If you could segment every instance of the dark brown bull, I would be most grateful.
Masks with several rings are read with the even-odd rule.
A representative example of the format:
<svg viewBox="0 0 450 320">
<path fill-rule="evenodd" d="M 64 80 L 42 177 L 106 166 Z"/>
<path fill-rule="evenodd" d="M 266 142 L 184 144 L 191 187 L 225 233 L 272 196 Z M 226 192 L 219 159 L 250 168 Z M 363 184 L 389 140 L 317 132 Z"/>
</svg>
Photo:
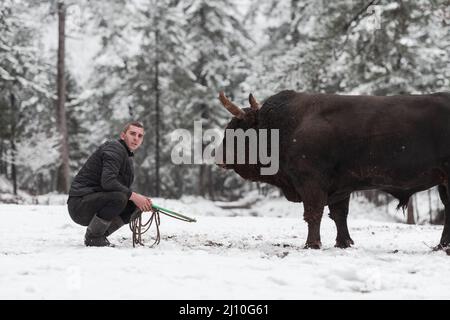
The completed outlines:
<svg viewBox="0 0 450 320">
<path fill-rule="evenodd" d="M 399 207 L 405 208 L 412 194 L 438 185 L 440 197 L 445 207 L 445 223 L 440 243 L 436 248 L 447 248 L 450 243 L 450 194 L 449 190 L 450 162 L 450 93 L 439 93 L 424 95 L 380 96 L 350 96 L 327 94 L 308 94 L 291 91 L 282 91 L 266 100 L 261 108 L 251 94 L 249 98 L 250 108 L 241 109 L 226 98 L 222 92 L 219 96 L 220 101 L 234 116 L 226 129 L 279 129 L 279 171 L 274 175 L 260 175 L 260 164 L 244 164 L 224 163 L 223 168 L 232 169 L 245 179 L 264 182 L 280 187 L 288 200 L 304 203 L 304 219 L 308 225 L 308 235 L 305 248 L 321 248 L 320 225 L 324 207 L 328 205 L 330 212 L 330 218 L 334 220 L 337 228 L 336 247 L 345 248 L 353 244 L 347 225 L 350 193 L 357 190 L 380 189 L 399 199 Z M 226 137 L 222 143 L 226 147 Z"/>
</svg>

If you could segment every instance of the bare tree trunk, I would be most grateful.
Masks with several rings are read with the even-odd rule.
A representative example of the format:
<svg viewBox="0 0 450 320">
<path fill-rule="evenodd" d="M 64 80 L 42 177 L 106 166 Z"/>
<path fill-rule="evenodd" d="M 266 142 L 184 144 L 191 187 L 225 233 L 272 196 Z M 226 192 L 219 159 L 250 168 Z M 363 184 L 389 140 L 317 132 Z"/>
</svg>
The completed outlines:
<svg viewBox="0 0 450 320">
<path fill-rule="evenodd" d="M 214 183 L 214 178 L 212 173 L 212 169 L 211 165 L 209 165 L 207 166 L 208 176 L 208 192 L 211 200 L 213 201 L 215 200 Z"/>
<path fill-rule="evenodd" d="M 17 179 L 15 159 L 16 152 L 16 148 L 14 138 L 13 136 L 11 139 L 11 149 L 12 153 L 11 160 L 11 176 L 13 184 L 13 194 L 16 195 L 17 195 Z"/>
<path fill-rule="evenodd" d="M 151 177 L 147 174 L 145 176 L 145 184 L 143 188 L 143 189 L 145 193 L 151 195 L 154 190 L 154 188 L 152 186 L 152 181 Z"/>
<path fill-rule="evenodd" d="M 208 84 L 204 74 L 204 70 L 206 66 L 207 61 L 207 57 L 202 53 L 201 53 L 196 66 L 194 70 L 195 75 L 198 77 L 199 81 L 202 86 L 207 87 Z M 198 195 L 205 197 L 207 190 L 205 183 L 207 177 L 206 166 L 203 164 L 199 165 L 198 190 Z M 199 106 L 200 114 L 200 119 L 205 121 L 206 124 L 209 120 L 209 114 L 207 106 L 203 103 Z M 206 24 L 207 22 L 205 10 L 203 7 L 199 10 L 200 27 L 206 29 Z M 200 144 L 202 147 L 202 155 L 203 153 L 204 146 L 203 144 L 203 138 Z"/>
<path fill-rule="evenodd" d="M 0 139 L 0 174 L 4 174 L 6 172 L 5 170 L 4 153 L 4 140 L 2 139 Z"/>
<path fill-rule="evenodd" d="M 419 223 L 419 218 L 420 216 L 418 203 L 417 198 L 417 194 L 413 196 L 415 212 L 415 215 L 416 223 Z"/>
<path fill-rule="evenodd" d="M 414 209 L 413 201 L 412 198 L 410 198 L 408 203 L 407 210 L 407 224 L 415 224 Z"/>
<path fill-rule="evenodd" d="M 11 130 L 10 134 L 11 156 L 11 177 L 13 184 L 13 194 L 17 196 L 17 181 L 16 160 L 16 146 L 15 142 L 16 134 L 16 119 L 15 115 L 16 111 L 16 101 L 15 97 L 13 93 L 10 94 L 11 112 Z"/>
<path fill-rule="evenodd" d="M 290 40 L 293 45 L 297 45 L 299 43 L 300 39 L 300 34 L 298 26 L 299 22 L 297 20 L 296 22 L 296 17 L 299 13 L 299 11 L 304 11 L 297 5 L 301 2 L 298 0 L 291 0 L 290 3 L 291 11 L 291 15 L 290 20 L 291 30 L 290 34 L 291 36 L 291 40 Z"/>
<path fill-rule="evenodd" d="M 362 191 L 363 196 L 366 198 L 369 203 L 373 203 L 374 198 L 373 194 L 373 190 L 364 190 L 366 191 Z"/>
<path fill-rule="evenodd" d="M 69 160 L 68 137 L 66 118 L 65 101 L 66 95 L 65 70 L 65 65 L 64 61 L 65 55 L 65 22 L 66 8 L 64 2 L 58 2 L 58 50 L 57 73 L 57 118 L 59 133 L 61 137 L 61 142 L 60 151 L 62 163 L 58 171 L 58 178 L 57 189 L 59 192 L 68 193 L 69 189 L 69 173 L 70 175 Z"/>
<path fill-rule="evenodd" d="M 159 40 L 159 32 L 158 27 L 155 32 L 155 46 L 156 50 L 155 71 L 154 85 L 155 99 L 155 120 L 156 122 L 154 126 L 155 128 L 155 188 L 155 195 L 153 196 L 159 197 L 160 193 L 160 102 L 159 79 L 159 56 L 158 52 Z"/>
<path fill-rule="evenodd" d="M 180 198 L 183 194 L 184 186 L 184 181 L 183 176 L 181 171 L 177 169 L 175 169 L 174 172 L 174 178 L 173 176 L 174 184 L 174 188 L 175 196 L 176 198 Z"/>
<path fill-rule="evenodd" d="M 43 194 L 44 187 L 44 183 L 43 174 L 41 173 L 39 173 L 37 179 L 37 194 Z"/>
<path fill-rule="evenodd" d="M 199 169 L 198 186 L 198 195 L 204 197 L 205 195 L 204 181 L 205 179 L 205 166 L 206 165 L 202 164 L 200 166 L 199 164 Z"/>
</svg>

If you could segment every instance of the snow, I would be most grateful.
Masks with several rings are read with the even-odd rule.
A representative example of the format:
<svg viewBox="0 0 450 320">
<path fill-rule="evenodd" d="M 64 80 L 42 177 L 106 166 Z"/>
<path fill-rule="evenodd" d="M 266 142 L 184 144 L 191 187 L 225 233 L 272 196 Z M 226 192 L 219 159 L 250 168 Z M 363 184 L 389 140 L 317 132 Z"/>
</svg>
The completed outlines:
<svg viewBox="0 0 450 320">
<path fill-rule="evenodd" d="M 12 193 L 13 189 L 13 188 L 12 184 L 8 181 L 4 175 L 0 175 L 0 193 Z"/>
<path fill-rule="evenodd" d="M 0 204 L 0 247 L 0 299 L 449 299 L 450 278 L 443 276 L 450 271 L 449 258 L 444 252 L 432 252 L 430 247 L 438 243 L 443 226 L 410 225 L 394 222 L 392 217 L 380 210 L 358 200 L 352 201 L 348 227 L 356 246 L 346 250 L 334 248 L 335 224 L 325 215 L 322 224 L 322 250 L 306 250 L 302 248 L 306 238 L 307 226 L 301 217 L 303 206 L 280 199 L 266 199 L 258 202 L 249 209 L 234 210 L 220 208 L 213 202 L 190 196 L 177 200 L 153 198 L 154 203 L 198 219 L 196 223 L 187 223 L 161 215 L 161 245 L 152 247 L 155 228 L 143 235 L 145 246 L 133 248 L 130 229 L 126 226 L 108 238 L 117 246 L 113 248 L 88 248 L 83 245 L 84 228 L 71 221 L 65 205 L 22 205 Z M 48 203 L 61 203 L 63 196 L 56 196 Z"/>
</svg>

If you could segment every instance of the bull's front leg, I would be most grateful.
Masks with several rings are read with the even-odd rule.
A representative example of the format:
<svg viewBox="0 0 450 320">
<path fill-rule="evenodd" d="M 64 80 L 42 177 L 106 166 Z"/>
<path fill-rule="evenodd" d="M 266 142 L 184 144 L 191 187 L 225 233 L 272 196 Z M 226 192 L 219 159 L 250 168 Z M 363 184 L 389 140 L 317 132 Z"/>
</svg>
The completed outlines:
<svg viewBox="0 0 450 320">
<path fill-rule="evenodd" d="M 307 209 L 305 204 L 305 208 L 304 219 L 308 225 L 308 234 L 306 242 L 304 248 L 307 249 L 321 249 L 320 226 L 321 220 L 323 213 L 323 209 L 315 208 Z"/>
<path fill-rule="evenodd" d="M 320 225 L 327 199 L 327 193 L 325 192 L 315 184 L 308 184 L 303 187 L 301 191 L 301 195 L 303 200 L 304 208 L 304 219 L 308 225 L 308 234 L 305 247 L 303 248 L 320 249 L 321 245 L 320 230 Z"/>
<path fill-rule="evenodd" d="M 343 200 L 333 203 L 329 203 L 330 214 L 330 218 L 335 222 L 337 230 L 337 234 L 335 247 L 342 248 L 347 248 L 354 244 L 354 243 L 349 234 L 347 223 L 347 219 L 349 208 L 349 203 L 350 197 L 348 196 Z"/>
</svg>

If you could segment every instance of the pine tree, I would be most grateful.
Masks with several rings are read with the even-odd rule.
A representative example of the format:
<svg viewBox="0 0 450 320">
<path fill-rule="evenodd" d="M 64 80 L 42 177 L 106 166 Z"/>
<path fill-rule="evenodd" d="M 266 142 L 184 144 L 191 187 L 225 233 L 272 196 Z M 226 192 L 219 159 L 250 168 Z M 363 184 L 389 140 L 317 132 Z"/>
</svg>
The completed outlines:
<svg viewBox="0 0 450 320">
<path fill-rule="evenodd" d="M 195 120 L 202 122 L 203 130 L 224 126 L 224 119 L 229 119 L 229 115 L 219 105 L 217 101 L 218 91 L 225 90 L 231 98 L 238 92 L 240 83 L 247 77 L 249 62 L 247 51 L 253 44 L 241 20 L 236 19 L 239 15 L 234 1 L 224 1 L 185 0 L 185 6 L 187 41 L 191 45 L 191 50 L 185 53 L 195 61 L 189 69 L 193 76 L 189 88 L 189 101 L 186 106 L 191 126 Z M 223 189 L 215 187 L 213 177 L 218 171 L 215 166 L 199 165 L 197 194 L 214 198 L 215 192 Z"/>
<path fill-rule="evenodd" d="M 94 98 L 99 106 L 100 114 L 114 119 L 119 124 L 131 119 L 140 120 L 144 123 L 146 130 L 145 142 L 136 155 L 136 184 L 141 192 L 156 195 L 162 190 L 167 189 L 164 185 L 164 174 L 160 174 L 164 169 L 166 163 L 164 147 L 167 138 L 165 133 L 168 129 L 173 118 L 173 106 L 178 98 L 172 91 L 177 86 L 171 78 L 177 75 L 183 78 L 187 77 L 183 71 L 186 64 L 183 53 L 184 42 L 182 25 L 184 21 L 177 1 L 150 1 L 128 3 L 116 2 L 114 10 L 110 9 L 109 16 L 103 18 L 100 22 L 103 47 L 97 59 L 97 71 L 94 86 L 99 88 L 98 92 Z M 125 11 L 134 16 L 134 20 L 112 19 Z M 117 50 L 117 47 L 125 46 L 133 50 Z M 112 132 L 119 129 L 118 125 L 112 127 Z M 113 61 L 108 58 L 112 56 L 117 58 Z"/>
<path fill-rule="evenodd" d="M 39 52 L 40 38 L 33 20 L 29 18 L 28 4 L 20 1 L 5 1 L 3 6 L 0 10 L 0 32 L 2 36 L 0 40 L 0 104 L 7 117 L 1 119 L 5 122 L 1 134 L 2 146 L 5 147 L 5 140 L 9 142 L 10 149 L 3 148 L 2 159 L 11 165 L 10 176 L 17 192 L 17 187 L 23 184 L 30 188 L 28 171 L 41 168 L 36 165 L 42 163 L 42 159 L 49 159 L 47 148 L 43 148 L 31 150 L 23 145 L 38 144 L 44 139 L 49 142 L 46 132 L 40 125 L 51 122 L 51 118 L 47 117 L 48 113 L 41 111 L 51 104 L 52 97 L 46 62 Z"/>
<path fill-rule="evenodd" d="M 397 1 L 391 2 L 381 1 L 376 5 L 377 13 L 378 27 L 375 31 L 367 27 L 367 21 L 363 20 L 353 28 L 349 36 L 349 41 L 344 49 L 347 57 L 343 62 L 347 66 L 348 70 L 345 82 L 356 93 L 386 94 L 405 93 L 423 93 L 446 90 L 449 84 L 448 51 L 450 31 L 445 18 L 445 11 L 449 1 Z"/>
<path fill-rule="evenodd" d="M 94 98 L 99 107 L 99 114 L 110 119 L 139 119 L 143 121 L 147 132 L 145 142 L 136 156 L 136 184 L 140 190 L 156 196 L 160 191 L 162 195 L 179 196 L 184 193 L 197 193 L 195 186 L 202 185 L 201 195 L 207 192 L 213 197 L 215 189 L 223 190 L 220 185 L 216 187 L 212 173 L 216 168 L 202 166 L 200 181 L 196 184 L 184 177 L 195 176 L 196 166 L 174 166 L 170 158 L 172 144 L 169 133 L 175 129 L 184 128 L 192 131 L 194 120 L 202 120 L 206 129 L 217 126 L 223 127 L 224 121 L 230 117 L 216 102 L 218 92 L 224 89 L 231 93 L 239 88 L 239 84 L 245 77 L 245 47 L 249 41 L 245 31 L 229 9 L 223 10 L 223 4 L 209 3 L 205 1 L 162 1 L 134 2 L 126 6 L 121 2 L 116 1 L 113 8 L 109 8 L 110 16 L 101 20 L 100 30 L 104 46 L 98 58 L 96 78 L 92 85 L 99 88 Z M 131 14 L 134 20 L 112 19 L 118 12 Z M 116 48 L 125 46 L 128 50 L 118 51 Z"/>
</svg>

